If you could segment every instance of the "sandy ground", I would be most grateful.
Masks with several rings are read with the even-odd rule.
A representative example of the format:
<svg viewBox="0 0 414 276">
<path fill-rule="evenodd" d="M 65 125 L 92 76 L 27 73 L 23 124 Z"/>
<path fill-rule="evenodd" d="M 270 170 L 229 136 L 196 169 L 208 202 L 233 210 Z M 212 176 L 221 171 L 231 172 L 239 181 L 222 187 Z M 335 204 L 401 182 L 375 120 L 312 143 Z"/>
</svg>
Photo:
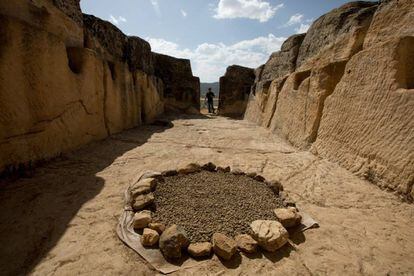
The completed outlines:
<svg viewBox="0 0 414 276">
<path fill-rule="evenodd" d="M 79 274 L 102 275 L 150 275 L 157 274 L 140 257 L 121 243 L 114 232 L 123 203 L 123 191 L 130 181 L 144 169 L 163 170 L 194 161 L 201 162 L 212 161 L 218 165 L 236 166 L 246 171 L 258 171 L 269 179 L 279 179 L 298 203 L 299 208 L 320 222 L 320 228 L 309 230 L 292 238 L 297 245 L 297 251 L 287 246 L 276 254 L 257 255 L 252 258 L 241 256 L 225 264 L 215 257 L 194 267 L 177 273 L 185 275 L 249 275 L 253 274 L 278 275 L 392 275 L 403 274 L 412 275 L 414 271 L 414 206 L 400 201 L 397 197 L 357 177 L 335 164 L 322 160 L 308 152 L 299 151 L 266 130 L 243 121 L 214 117 L 196 117 L 173 120 L 173 128 L 150 126 L 133 129 L 91 145 L 36 169 L 32 177 L 0 183 L 0 275 L 13 275 L 31 273 L 35 275 L 75 275 Z"/>
</svg>

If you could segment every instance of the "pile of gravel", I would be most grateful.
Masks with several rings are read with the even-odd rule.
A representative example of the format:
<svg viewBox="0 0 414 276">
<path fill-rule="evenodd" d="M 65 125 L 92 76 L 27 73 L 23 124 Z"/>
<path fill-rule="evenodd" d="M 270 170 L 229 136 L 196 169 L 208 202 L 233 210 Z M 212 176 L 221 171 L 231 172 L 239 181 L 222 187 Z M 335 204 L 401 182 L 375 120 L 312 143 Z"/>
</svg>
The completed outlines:
<svg viewBox="0 0 414 276">
<path fill-rule="evenodd" d="M 202 171 L 192 174 L 165 177 L 165 182 L 159 183 L 155 192 L 155 205 L 154 220 L 169 225 L 176 224 L 182 226 L 186 231 L 191 242 L 210 241 L 213 234 L 219 232 L 232 237 L 238 234 L 250 234 L 250 223 L 255 220 L 275 219 L 273 209 L 283 207 L 282 200 L 273 193 L 271 189 L 267 187 L 265 183 L 257 181 L 244 175 L 234 175 L 230 173 Z"/>
</svg>

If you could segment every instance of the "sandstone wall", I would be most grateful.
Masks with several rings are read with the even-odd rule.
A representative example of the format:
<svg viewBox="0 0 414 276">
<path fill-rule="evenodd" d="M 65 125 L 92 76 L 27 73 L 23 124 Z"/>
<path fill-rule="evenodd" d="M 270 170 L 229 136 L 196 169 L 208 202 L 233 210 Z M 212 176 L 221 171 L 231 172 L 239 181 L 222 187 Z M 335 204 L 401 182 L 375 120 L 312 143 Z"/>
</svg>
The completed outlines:
<svg viewBox="0 0 414 276">
<path fill-rule="evenodd" d="M 178 59 L 165 55 L 154 53 L 153 55 L 155 71 L 155 75 L 163 81 L 164 85 L 165 107 L 168 112 L 176 112 L 199 113 L 200 107 L 200 82 L 199 78 L 193 76 L 190 61 L 186 59 Z"/>
<path fill-rule="evenodd" d="M 263 69 L 269 66 L 276 72 L 283 71 L 279 68 L 286 68 L 286 57 L 275 64 L 269 63 L 257 69 L 260 73 L 255 82 L 255 93 L 250 96 L 245 119 L 258 123 L 283 136 L 296 146 L 303 148 L 311 148 L 313 152 L 337 162 L 356 173 L 381 186 L 395 190 L 402 194 L 413 197 L 414 171 L 414 51 L 414 25 L 410 23 L 414 18 L 414 2 L 408 0 L 390 1 L 382 1 L 379 7 L 377 3 L 357 2 L 347 4 L 319 18 L 311 27 L 300 45 L 294 70 L 283 76 L 277 73 L 270 77 L 263 77 Z"/>
<path fill-rule="evenodd" d="M 274 110 L 272 102 L 269 102 L 269 107 L 267 107 L 269 100 L 276 102 L 279 93 L 277 89 L 275 91 L 269 88 L 275 88 L 275 85 L 271 86 L 271 81 L 280 78 L 285 79 L 285 76 L 295 71 L 298 54 L 300 47 L 305 36 L 305 34 L 300 34 L 298 35 L 294 35 L 287 39 L 283 44 L 280 51 L 273 53 L 265 64 L 255 70 L 255 82 L 252 88 L 252 93 L 250 94 L 249 101 L 245 115 L 246 119 L 257 123 L 267 127 L 269 124 L 269 118 L 265 118 L 270 116 L 266 115 L 269 111 L 273 114 Z M 270 108 L 270 110 L 265 110 L 266 108 Z"/>
<path fill-rule="evenodd" d="M 406 0 L 384 2 L 375 15 L 367 34 L 367 39 L 364 45 L 364 50 L 353 56 L 346 66 L 345 73 L 334 92 L 326 101 L 318 136 L 313 148 L 321 155 L 339 162 L 346 167 L 377 184 L 414 197 L 413 185 L 414 181 L 414 26 L 411 22 L 414 18 L 414 2 Z"/>
<path fill-rule="evenodd" d="M 243 115 L 246 109 L 251 87 L 254 83 L 255 77 L 255 73 L 253 69 L 235 65 L 228 67 L 224 76 L 220 78 L 220 89 L 219 100 L 218 113 L 221 115 L 235 117 L 239 117 Z"/>
<path fill-rule="evenodd" d="M 137 37 L 128 37 L 111 24 L 89 15 L 82 15 L 79 6 L 79 1 L 41 0 L 35 1 L 17 0 L 0 2 L 0 103 L 0 172 L 13 171 L 40 161 L 54 157 L 92 141 L 102 139 L 109 135 L 144 123 L 148 123 L 164 112 L 164 84 L 161 78 L 155 76 L 154 56 L 148 43 Z M 174 71 L 169 71 L 173 80 L 182 78 L 182 71 L 176 77 Z"/>
</svg>

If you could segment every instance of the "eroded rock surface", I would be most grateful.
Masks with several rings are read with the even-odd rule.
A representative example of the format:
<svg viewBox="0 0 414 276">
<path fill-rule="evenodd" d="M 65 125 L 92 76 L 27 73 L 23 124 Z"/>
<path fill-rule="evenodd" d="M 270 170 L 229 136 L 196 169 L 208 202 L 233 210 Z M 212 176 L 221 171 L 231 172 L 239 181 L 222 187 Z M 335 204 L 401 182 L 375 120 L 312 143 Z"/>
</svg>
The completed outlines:
<svg viewBox="0 0 414 276">
<path fill-rule="evenodd" d="M 148 247 L 153 246 L 157 244 L 159 240 L 159 234 L 157 231 L 147 228 L 145 228 L 141 237 L 141 242 L 143 246 Z"/>
<path fill-rule="evenodd" d="M 159 244 L 160 249 L 164 256 L 168 259 L 176 259 L 182 257 L 182 249 L 189 247 L 189 241 L 187 237 L 186 232 L 180 227 L 176 225 L 172 225 L 163 232 L 160 237 Z"/>
<path fill-rule="evenodd" d="M 187 249 L 189 254 L 194 257 L 206 257 L 211 255 L 212 248 L 212 244 L 209 242 L 201 242 L 197 243 L 193 243 L 189 245 L 188 249 Z"/>
<path fill-rule="evenodd" d="M 244 118 L 265 127 L 282 136 L 294 145 L 303 149 L 311 148 L 314 153 L 338 162 L 355 173 L 381 186 L 395 190 L 409 198 L 413 188 L 414 170 L 413 158 L 414 154 L 414 113 L 409 111 L 414 109 L 411 90 L 414 89 L 412 73 L 412 38 L 414 34 L 414 28 L 411 23 L 414 15 L 414 2 L 406 0 L 401 1 L 384 1 L 380 3 L 359 1 L 346 4 L 324 15 L 315 21 L 305 36 L 297 53 L 295 70 L 284 76 L 263 74 L 267 66 L 278 72 L 282 63 L 272 64 L 271 60 L 256 70 L 255 93 L 251 95 Z"/>
<path fill-rule="evenodd" d="M 221 258 L 225 260 L 230 260 L 236 252 L 237 250 L 237 243 L 231 238 L 226 236 L 226 235 L 219 233 L 214 233 L 212 237 L 213 249 L 215 254 Z"/>
<path fill-rule="evenodd" d="M 287 243 L 289 236 L 287 230 L 283 227 L 281 223 L 277 221 L 263 220 L 257 220 L 251 223 L 251 228 L 253 232 L 254 237 L 262 248 L 270 252 L 274 252 L 280 248 Z"/>
<path fill-rule="evenodd" d="M 164 100 L 165 86 L 171 86 L 170 79 L 178 85 L 174 95 L 187 104 L 191 100 L 191 105 L 197 109 L 199 105 L 198 79 L 192 76 L 190 62 L 171 57 L 155 61 L 149 43 L 137 37 L 128 37 L 112 24 L 90 15 L 82 15 L 78 0 L 63 1 L 59 0 L 15 1 L 1 1 L 0 8 L 1 29 L 0 64 L 0 171 L 14 172 L 32 166 L 38 162 L 52 158 L 88 143 L 145 123 L 151 123 L 164 112 Z M 170 68 L 172 64 L 180 64 L 159 77 L 155 75 L 156 68 Z"/>
<path fill-rule="evenodd" d="M 162 79 L 164 84 L 164 91 L 165 101 L 167 111 L 175 113 L 183 112 L 191 114 L 198 113 L 200 108 L 200 82 L 199 78 L 193 76 L 190 61 L 186 59 L 178 59 L 165 55 L 154 53 L 153 56 L 155 64 L 155 75 Z"/>
<path fill-rule="evenodd" d="M 219 102 L 218 113 L 225 116 L 238 117 L 244 114 L 246 108 L 252 84 L 253 85 L 255 77 L 253 69 L 235 65 L 228 67 L 224 76 L 220 78 L 220 89 Z"/>
<path fill-rule="evenodd" d="M 244 252 L 247 253 L 252 254 L 250 253 L 255 253 L 257 250 L 258 243 L 249 235 L 247 234 L 240 234 L 242 235 L 237 235 L 235 238 L 235 240 L 239 249 Z"/>
</svg>

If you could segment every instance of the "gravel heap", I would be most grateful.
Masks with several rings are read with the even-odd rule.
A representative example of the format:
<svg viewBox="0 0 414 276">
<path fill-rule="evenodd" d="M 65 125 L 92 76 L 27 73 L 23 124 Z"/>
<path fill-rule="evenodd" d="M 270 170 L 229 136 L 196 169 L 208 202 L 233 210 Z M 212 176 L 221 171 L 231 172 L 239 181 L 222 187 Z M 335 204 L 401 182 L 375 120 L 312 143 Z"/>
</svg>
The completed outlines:
<svg viewBox="0 0 414 276">
<path fill-rule="evenodd" d="M 267 187 L 265 183 L 254 180 L 244 175 L 234 175 L 230 173 L 201 171 L 193 174 L 165 177 L 165 182 L 158 184 L 155 194 L 155 209 L 154 220 L 168 225 L 177 224 L 185 229 L 191 242 L 197 242 L 210 241 L 213 234 L 219 232 L 232 237 L 238 234 L 250 234 L 250 223 L 255 220 L 276 219 L 273 210 L 283 206 L 282 201 L 279 197 L 275 196 L 271 189 Z"/>
</svg>

